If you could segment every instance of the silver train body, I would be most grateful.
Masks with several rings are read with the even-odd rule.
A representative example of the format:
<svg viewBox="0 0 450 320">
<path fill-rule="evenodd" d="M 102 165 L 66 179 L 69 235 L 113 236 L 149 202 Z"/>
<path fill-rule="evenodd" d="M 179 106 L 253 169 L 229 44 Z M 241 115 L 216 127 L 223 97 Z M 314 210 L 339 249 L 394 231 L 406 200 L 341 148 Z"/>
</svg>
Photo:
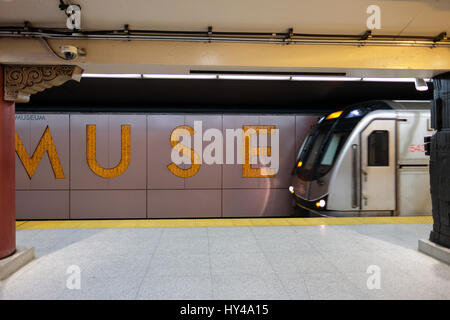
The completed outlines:
<svg viewBox="0 0 450 320">
<path fill-rule="evenodd" d="M 308 135 L 299 151 L 296 163 L 292 173 L 292 182 L 289 189 L 297 206 L 312 212 L 332 216 L 408 215 L 431 215 L 431 202 L 429 182 L 429 160 L 424 151 L 424 137 L 432 135 L 433 131 L 430 127 L 430 102 L 371 101 L 354 105 L 321 118 Z"/>
</svg>

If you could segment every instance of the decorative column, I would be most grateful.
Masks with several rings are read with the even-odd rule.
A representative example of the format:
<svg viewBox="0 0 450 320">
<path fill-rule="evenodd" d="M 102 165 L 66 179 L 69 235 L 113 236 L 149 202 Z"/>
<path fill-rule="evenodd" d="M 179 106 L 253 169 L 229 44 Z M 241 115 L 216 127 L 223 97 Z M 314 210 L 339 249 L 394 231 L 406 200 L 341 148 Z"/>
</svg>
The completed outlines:
<svg viewBox="0 0 450 320">
<path fill-rule="evenodd" d="M 0 259 L 9 256 L 15 252 L 15 153 L 15 102 L 5 101 L 4 97 L 3 90 L 0 90 Z M 0 84 L 2 89 L 4 80 L 2 66 L 0 66 Z"/>
<path fill-rule="evenodd" d="M 430 182 L 432 202 L 433 226 L 430 236 L 430 241 L 450 249 L 450 73 L 448 73 L 433 78 L 434 90 L 434 99 L 431 113 L 432 127 L 437 130 L 430 140 Z"/>
<path fill-rule="evenodd" d="M 31 94 L 56 86 L 60 85 L 71 79 L 80 81 L 83 70 L 77 66 L 69 65 L 0 65 L 0 259 L 4 258 L 14 253 L 16 248 L 15 239 L 15 102 L 28 102 Z"/>
</svg>

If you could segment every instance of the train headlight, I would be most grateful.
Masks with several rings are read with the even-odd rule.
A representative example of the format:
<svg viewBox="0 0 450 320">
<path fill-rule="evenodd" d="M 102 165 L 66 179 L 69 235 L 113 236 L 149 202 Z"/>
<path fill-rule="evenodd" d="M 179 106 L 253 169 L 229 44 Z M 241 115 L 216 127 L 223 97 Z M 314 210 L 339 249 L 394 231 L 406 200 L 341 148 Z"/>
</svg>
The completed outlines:
<svg viewBox="0 0 450 320">
<path fill-rule="evenodd" d="M 301 167 L 303 163 L 302 161 L 298 161 L 297 167 Z"/>
<path fill-rule="evenodd" d="M 353 110 L 347 114 L 346 118 L 351 118 L 358 117 L 362 116 L 362 111 L 360 109 L 356 109 L 354 110 Z"/>
<path fill-rule="evenodd" d="M 324 208 L 326 204 L 326 201 L 322 199 L 322 200 L 316 202 L 316 207 L 320 208 Z"/>
<path fill-rule="evenodd" d="M 288 188 L 290 193 L 293 194 L 294 192 L 294 187 L 293 186 L 289 186 L 289 188 Z"/>
</svg>

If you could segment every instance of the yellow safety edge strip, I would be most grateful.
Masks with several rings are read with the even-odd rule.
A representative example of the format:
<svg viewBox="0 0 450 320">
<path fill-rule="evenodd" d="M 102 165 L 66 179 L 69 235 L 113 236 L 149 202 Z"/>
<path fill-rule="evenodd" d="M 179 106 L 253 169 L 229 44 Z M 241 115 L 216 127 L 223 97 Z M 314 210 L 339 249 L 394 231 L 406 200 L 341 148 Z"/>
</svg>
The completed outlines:
<svg viewBox="0 0 450 320">
<path fill-rule="evenodd" d="M 41 229 L 72 229 L 95 228 L 166 228 L 189 227 L 226 227 L 249 226 L 303 226 L 326 225 L 350 225 L 373 224 L 429 224 L 434 222 L 432 216 L 410 216 L 406 217 L 340 217 L 318 218 L 258 218 L 210 219 L 166 219 L 132 220 L 63 220 L 41 221 L 16 221 L 16 227 L 18 230 Z"/>
</svg>

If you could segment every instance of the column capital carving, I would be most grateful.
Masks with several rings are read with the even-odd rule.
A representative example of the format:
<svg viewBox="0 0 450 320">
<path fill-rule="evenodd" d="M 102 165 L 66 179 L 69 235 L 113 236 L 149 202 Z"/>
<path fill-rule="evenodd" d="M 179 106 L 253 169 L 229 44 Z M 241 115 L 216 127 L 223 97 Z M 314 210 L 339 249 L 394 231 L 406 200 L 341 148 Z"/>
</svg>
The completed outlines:
<svg viewBox="0 0 450 320">
<path fill-rule="evenodd" d="M 4 73 L 4 100 L 24 103 L 29 101 L 30 95 L 52 87 L 61 85 L 69 80 L 75 80 L 79 82 L 83 71 L 80 67 L 73 65 L 3 65 Z"/>
</svg>

